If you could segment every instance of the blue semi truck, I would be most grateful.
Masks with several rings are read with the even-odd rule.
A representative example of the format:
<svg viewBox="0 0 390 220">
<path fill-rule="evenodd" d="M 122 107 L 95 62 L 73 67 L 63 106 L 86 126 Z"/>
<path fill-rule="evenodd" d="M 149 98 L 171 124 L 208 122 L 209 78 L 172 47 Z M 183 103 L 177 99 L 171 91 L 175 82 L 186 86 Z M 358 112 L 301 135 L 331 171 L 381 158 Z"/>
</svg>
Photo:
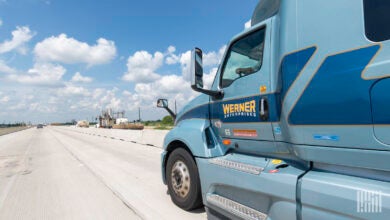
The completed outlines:
<svg viewBox="0 0 390 220">
<path fill-rule="evenodd" d="M 162 158 L 162 168 L 163 180 L 174 203 L 185 210 L 191 210 L 205 205 L 209 218 L 250 219 L 390 219 L 390 0 L 261 0 L 254 11 L 251 21 L 251 27 L 233 38 L 228 46 L 211 88 L 206 90 L 203 86 L 202 50 L 194 48 L 192 55 L 192 88 L 202 94 L 186 105 L 176 117 L 176 125 L 165 137 Z M 167 108 L 167 102 L 160 100 L 158 106 Z"/>
</svg>

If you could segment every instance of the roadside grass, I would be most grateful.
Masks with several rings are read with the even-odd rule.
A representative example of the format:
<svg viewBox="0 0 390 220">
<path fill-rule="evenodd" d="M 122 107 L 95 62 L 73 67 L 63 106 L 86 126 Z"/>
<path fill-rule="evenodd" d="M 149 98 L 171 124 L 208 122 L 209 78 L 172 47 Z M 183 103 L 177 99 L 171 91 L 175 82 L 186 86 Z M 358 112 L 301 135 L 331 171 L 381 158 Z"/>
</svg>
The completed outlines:
<svg viewBox="0 0 390 220">
<path fill-rule="evenodd" d="M 170 126 L 161 125 L 153 128 L 156 130 L 170 130 L 173 128 Z"/>
<path fill-rule="evenodd" d="M 3 135 L 4 135 L 15 132 L 27 129 L 30 127 L 22 126 L 24 127 L 12 127 L 4 128 L 0 128 L 0 136 Z"/>
</svg>

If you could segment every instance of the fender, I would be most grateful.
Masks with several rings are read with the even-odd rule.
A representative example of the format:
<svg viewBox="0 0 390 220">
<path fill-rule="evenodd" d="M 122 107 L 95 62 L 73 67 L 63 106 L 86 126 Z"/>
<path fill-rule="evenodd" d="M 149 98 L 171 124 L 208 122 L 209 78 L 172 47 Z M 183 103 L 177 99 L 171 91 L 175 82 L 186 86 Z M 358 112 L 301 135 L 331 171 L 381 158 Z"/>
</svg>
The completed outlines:
<svg viewBox="0 0 390 220">
<path fill-rule="evenodd" d="M 169 149 L 171 143 L 175 141 L 180 141 L 184 143 L 187 147 L 190 152 L 194 157 L 198 157 L 207 158 L 221 156 L 225 154 L 226 150 L 222 148 L 212 130 L 210 129 L 211 137 L 208 137 L 213 139 L 214 145 L 210 147 L 207 143 L 205 130 L 210 128 L 210 122 L 208 119 L 188 119 L 180 122 L 167 134 L 164 140 L 164 151 L 169 151 L 172 149 Z"/>
<path fill-rule="evenodd" d="M 217 140 L 217 138 L 212 129 L 209 130 L 211 135 L 210 135 L 213 140 L 214 146 L 208 146 L 207 144 L 205 131 L 210 128 L 210 123 L 209 119 L 188 119 L 180 122 L 165 136 L 163 146 L 164 152 L 161 154 L 162 174 L 163 183 L 166 184 L 165 170 L 166 162 L 170 152 L 176 147 L 170 144 L 176 141 L 183 142 L 194 158 L 208 158 L 220 156 L 224 155 L 228 149 L 222 147 Z"/>
</svg>

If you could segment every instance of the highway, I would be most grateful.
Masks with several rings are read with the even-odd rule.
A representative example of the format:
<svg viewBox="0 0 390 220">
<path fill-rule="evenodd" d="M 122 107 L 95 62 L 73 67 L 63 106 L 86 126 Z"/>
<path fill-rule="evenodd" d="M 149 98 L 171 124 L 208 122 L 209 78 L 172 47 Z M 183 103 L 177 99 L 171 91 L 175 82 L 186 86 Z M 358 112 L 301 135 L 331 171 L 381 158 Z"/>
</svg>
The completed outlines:
<svg viewBox="0 0 390 220">
<path fill-rule="evenodd" d="M 161 182 L 160 159 L 161 148 L 134 143 L 125 140 L 113 139 L 109 137 L 97 136 L 85 133 L 86 129 L 79 132 L 65 128 L 48 126 L 42 129 L 33 128 L 5 135 L 0 136 L 0 219 L 206 219 L 206 215 L 203 209 L 187 212 L 175 206 L 171 201 L 166 186 Z"/>
</svg>

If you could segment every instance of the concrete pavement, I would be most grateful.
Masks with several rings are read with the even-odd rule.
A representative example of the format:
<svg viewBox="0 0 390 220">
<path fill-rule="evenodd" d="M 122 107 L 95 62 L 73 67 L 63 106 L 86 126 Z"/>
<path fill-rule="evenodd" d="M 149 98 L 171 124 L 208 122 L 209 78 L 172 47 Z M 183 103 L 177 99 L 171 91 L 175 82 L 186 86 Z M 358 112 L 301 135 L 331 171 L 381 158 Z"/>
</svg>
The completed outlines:
<svg viewBox="0 0 390 220">
<path fill-rule="evenodd" d="M 161 149 L 119 140 L 74 132 L 60 127 L 49 127 L 42 129 L 30 129 L 0 137 L 0 219 L 206 219 L 205 210 L 198 210 L 194 212 L 186 212 L 180 209 L 173 204 L 166 192 L 166 186 L 161 183 L 160 158 Z"/>
</svg>

